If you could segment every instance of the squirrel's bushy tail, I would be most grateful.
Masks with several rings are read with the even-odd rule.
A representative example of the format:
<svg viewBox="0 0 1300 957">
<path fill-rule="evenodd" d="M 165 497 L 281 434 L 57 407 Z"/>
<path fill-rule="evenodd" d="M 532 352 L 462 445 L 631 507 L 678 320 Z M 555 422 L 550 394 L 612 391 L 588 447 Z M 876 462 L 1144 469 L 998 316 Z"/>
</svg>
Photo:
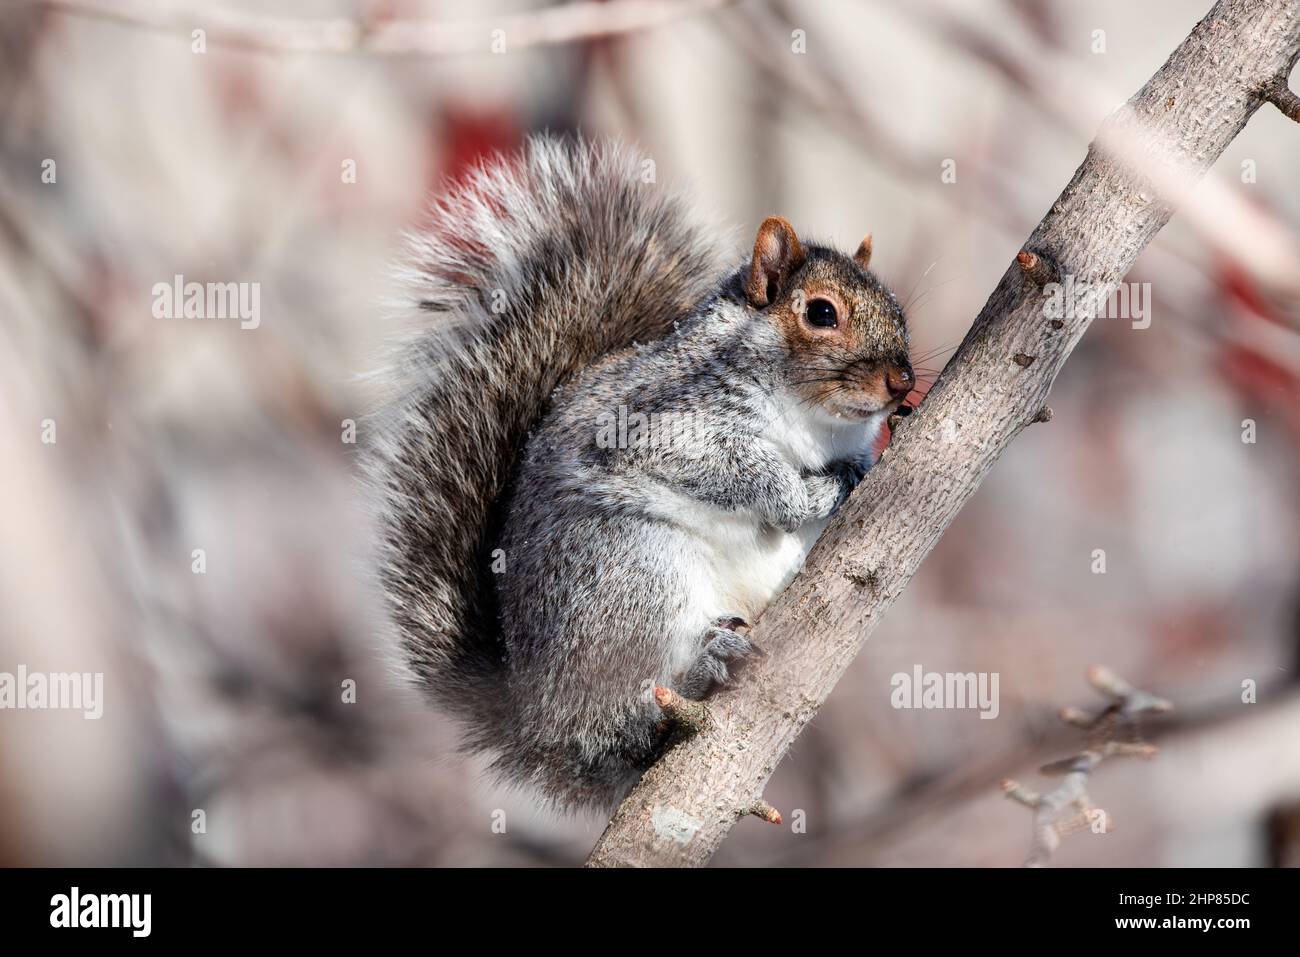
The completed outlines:
<svg viewBox="0 0 1300 957">
<path fill-rule="evenodd" d="M 503 671 L 492 567 L 502 499 L 529 431 L 542 416 L 553 391 L 571 375 L 606 353 L 661 336 L 713 288 L 720 271 L 718 242 L 683 202 L 651 181 L 640 157 L 618 147 L 535 139 L 518 156 L 487 163 L 435 205 L 430 222 L 413 239 L 403 281 L 411 332 L 377 377 L 390 394 L 374 419 L 367 467 L 376 495 L 381 582 L 397 632 L 402 662 L 433 701 L 465 719 L 471 748 L 492 748 L 503 727 Z"/>
</svg>

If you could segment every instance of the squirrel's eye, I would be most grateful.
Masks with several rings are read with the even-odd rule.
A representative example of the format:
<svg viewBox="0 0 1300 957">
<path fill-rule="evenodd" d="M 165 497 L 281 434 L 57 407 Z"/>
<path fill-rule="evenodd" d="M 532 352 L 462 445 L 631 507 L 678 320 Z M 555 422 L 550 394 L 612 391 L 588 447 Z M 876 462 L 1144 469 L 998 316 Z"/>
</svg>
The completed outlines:
<svg viewBox="0 0 1300 957">
<path fill-rule="evenodd" d="M 838 325 L 838 316 L 835 306 L 829 301 L 825 299 L 812 299 L 807 303 L 805 315 L 808 324 L 815 327 L 834 328 Z"/>
</svg>

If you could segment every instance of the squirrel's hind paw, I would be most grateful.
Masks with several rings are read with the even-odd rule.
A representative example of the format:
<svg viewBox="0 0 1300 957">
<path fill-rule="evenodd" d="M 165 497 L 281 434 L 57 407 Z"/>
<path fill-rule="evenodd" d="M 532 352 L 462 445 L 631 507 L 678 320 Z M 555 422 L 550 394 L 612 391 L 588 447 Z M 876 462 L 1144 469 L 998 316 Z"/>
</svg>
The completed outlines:
<svg viewBox="0 0 1300 957">
<path fill-rule="evenodd" d="M 724 627 L 713 627 L 706 632 L 705 645 L 680 682 L 678 690 L 685 697 L 695 699 L 703 698 L 716 687 L 727 684 L 735 670 L 746 660 L 763 654 L 760 647 L 742 634 Z"/>
<path fill-rule="evenodd" d="M 703 654 L 711 655 L 724 661 L 737 663 L 751 657 L 761 656 L 763 653 L 760 647 L 740 632 L 721 628 L 715 628 L 709 630 Z"/>
</svg>

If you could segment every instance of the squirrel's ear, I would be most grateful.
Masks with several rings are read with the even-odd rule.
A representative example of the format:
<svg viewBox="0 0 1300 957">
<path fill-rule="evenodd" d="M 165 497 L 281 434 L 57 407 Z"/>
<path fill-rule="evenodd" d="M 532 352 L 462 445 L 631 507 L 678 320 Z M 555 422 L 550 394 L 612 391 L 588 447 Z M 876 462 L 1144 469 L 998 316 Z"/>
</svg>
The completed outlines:
<svg viewBox="0 0 1300 957">
<path fill-rule="evenodd" d="M 764 220 L 757 234 L 749 276 L 745 286 L 746 297 L 750 304 L 758 308 L 766 306 L 776 297 L 781 287 L 791 274 L 803 264 L 805 256 L 803 249 L 791 224 L 784 218 L 773 216 Z"/>
<path fill-rule="evenodd" d="M 869 267 L 872 251 L 872 236 L 870 233 L 865 236 L 853 257 L 854 261 L 864 270 Z"/>
</svg>

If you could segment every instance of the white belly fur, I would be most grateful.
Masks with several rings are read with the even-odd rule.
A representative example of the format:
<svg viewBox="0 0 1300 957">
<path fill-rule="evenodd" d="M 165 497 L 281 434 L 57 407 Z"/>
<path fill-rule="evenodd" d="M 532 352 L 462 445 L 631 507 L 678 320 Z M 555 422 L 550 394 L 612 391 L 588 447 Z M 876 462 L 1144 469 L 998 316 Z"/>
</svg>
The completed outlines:
<svg viewBox="0 0 1300 957">
<path fill-rule="evenodd" d="M 713 521 L 695 531 L 707 574 L 702 576 L 708 583 L 705 604 L 713 618 L 735 615 L 751 621 L 786 586 L 798 571 L 816 534 L 806 535 L 803 529 L 793 534 L 758 522 L 748 513 L 728 513 L 713 509 Z"/>
<path fill-rule="evenodd" d="M 717 620 L 735 616 L 751 622 L 797 573 L 809 548 L 820 532 L 822 522 L 811 523 L 793 534 L 764 525 L 747 512 L 730 512 L 690 502 L 692 517 L 686 545 L 674 559 L 687 565 L 685 578 L 691 589 L 681 617 L 667 628 L 669 639 L 660 680 L 668 680 L 682 673 L 698 655 L 706 632 Z"/>
<path fill-rule="evenodd" d="M 753 622 L 774 597 L 785 589 L 801 568 L 807 554 L 826 526 L 828 519 L 809 521 L 792 534 L 766 524 L 748 510 L 733 511 L 712 507 L 669 491 L 659 505 L 665 515 L 673 515 L 697 545 L 679 559 L 697 565 L 688 578 L 694 590 L 682 619 L 669 628 L 671 639 L 665 658 L 663 679 L 682 672 L 698 654 L 705 631 L 720 618 L 737 616 Z M 780 419 L 785 428 L 771 429 L 766 436 L 797 470 L 817 470 L 831 461 L 857 458 L 865 460 L 885 420 L 884 413 L 865 422 L 849 423 L 812 413 L 797 417 L 788 415 Z"/>
</svg>

